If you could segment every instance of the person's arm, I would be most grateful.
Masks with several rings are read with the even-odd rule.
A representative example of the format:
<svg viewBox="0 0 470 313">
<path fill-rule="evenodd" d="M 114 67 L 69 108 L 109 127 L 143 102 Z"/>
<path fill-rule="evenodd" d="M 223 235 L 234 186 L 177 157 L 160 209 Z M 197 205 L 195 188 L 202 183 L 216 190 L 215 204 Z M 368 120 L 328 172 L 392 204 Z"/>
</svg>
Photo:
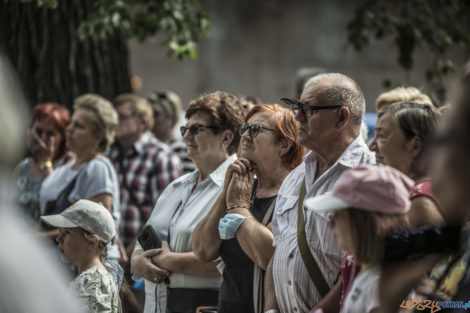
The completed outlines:
<svg viewBox="0 0 470 313">
<path fill-rule="evenodd" d="M 273 256 L 268 264 L 265 275 L 264 286 L 264 311 L 272 309 L 277 310 L 279 310 L 279 308 L 276 297 L 275 291 L 273 271 L 273 266 L 274 254 Z"/>
<path fill-rule="evenodd" d="M 342 278 L 340 277 L 337 282 L 329 291 L 315 306 L 310 312 L 311 313 L 320 308 L 323 310 L 323 313 L 336 313 L 338 312 L 341 294 L 342 286 Z"/>
<path fill-rule="evenodd" d="M 169 276 L 170 272 L 167 270 L 159 267 L 152 263 L 152 257 L 156 255 L 161 252 L 161 249 L 153 249 L 148 251 L 138 250 L 134 251 L 131 258 L 131 267 L 134 273 L 141 277 L 142 277 L 149 281 L 156 283 L 161 283 L 164 279 L 164 278 Z"/>
<path fill-rule="evenodd" d="M 235 235 L 243 251 L 247 254 L 250 259 L 263 269 L 266 270 L 269 262 L 272 257 L 274 252 L 272 231 L 267 227 L 258 222 L 255 218 L 250 218 L 244 220 L 239 227 Z M 228 212 L 231 214 L 239 214 L 245 216 L 254 217 L 249 209 L 251 202 L 251 197 L 254 181 L 254 174 L 250 167 L 249 161 L 245 159 L 239 159 L 237 165 L 242 173 L 238 171 L 232 174 L 227 191 L 227 207 L 236 207 Z"/>
<path fill-rule="evenodd" d="M 161 251 L 159 254 L 152 256 L 152 263 L 161 268 L 164 268 L 173 273 L 202 276 L 215 277 L 219 277 L 220 274 L 216 267 L 219 262 L 212 262 L 208 263 L 197 258 L 193 252 L 187 252 L 179 253 L 171 251 L 167 242 L 163 240 Z"/>
<path fill-rule="evenodd" d="M 112 210 L 112 195 L 107 193 L 101 193 L 90 198 L 89 200 L 90 200 L 97 203 L 102 203 L 102 204 L 110 213 Z"/>
<path fill-rule="evenodd" d="M 445 221 L 434 201 L 428 197 L 424 196 L 420 196 L 412 199 L 410 209 L 406 215 L 407 215 L 408 222 L 411 228 L 417 228 L 425 226 L 439 226 L 444 225 Z"/>
<path fill-rule="evenodd" d="M 219 221 L 225 214 L 226 206 L 225 202 L 226 192 L 222 191 L 218 198 L 209 212 L 197 225 L 193 232 L 192 249 L 195 256 L 200 260 L 206 262 L 210 262 L 216 259 L 219 255 L 219 249 L 222 241 L 219 235 L 218 229 Z"/>
<path fill-rule="evenodd" d="M 226 214 L 227 204 L 227 195 L 230 184 L 232 180 L 232 176 L 234 172 L 240 173 L 247 168 L 246 167 L 243 162 L 248 162 L 238 159 L 227 168 L 224 181 L 224 188 L 208 214 L 200 221 L 193 232 L 192 249 L 197 258 L 203 261 L 210 262 L 216 259 L 219 255 L 219 249 L 222 241 L 219 234 L 218 228 L 220 219 Z M 251 195 L 251 189 L 249 194 Z"/>
<path fill-rule="evenodd" d="M 383 267 L 379 285 L 379 295 L 381 307 L 384 313 L 394 313 L 398 311 L 400 305 L 412 289 L 420 283 L 425 274 L 429 272 L 433 267 L 442 257 L 442 255 L 430 254 L 420 259 L 407 262 L 403 264 L 393 265 Z"/>
<path fill-rule="evenodd" d="M 252 261 L 264 270 L 266 270 L 271 259 L 274 253 L 275 248 L 273 246 L 273 235 L 271 230 L 267 227 L 260 223 L 255 218 L 251 218 L 243 221 L 236 233 L 236 237 L 242 249 Z M 252 216 L 251 212 L 247 209 L 237 209 L 230 212 L 231 213 L 237 213 L 246 216 Z"/>
</svg>

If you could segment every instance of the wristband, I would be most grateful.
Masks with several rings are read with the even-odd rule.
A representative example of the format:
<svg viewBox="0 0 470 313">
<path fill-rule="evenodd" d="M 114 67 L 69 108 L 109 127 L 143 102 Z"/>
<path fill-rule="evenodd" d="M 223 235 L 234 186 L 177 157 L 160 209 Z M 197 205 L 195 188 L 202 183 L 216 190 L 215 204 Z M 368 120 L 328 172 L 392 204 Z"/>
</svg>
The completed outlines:
<svg viewBox="0 0 470 313">
<path fill-rule="evenodd" d="M 265 311 L 263 312 L 265 313 L 280 313 L 280 311 L 276 309 L 269 309 Z"/>
<path fill-rule="evenodd" d="M 39 166 L 40 170 L 42 171 L 46 169 L 49 169 L 53 167 L 53 163 L 49 160 L 47 161 L 46 161 Z"/>
<path fill-rule="evenodd" d="M 245 219 L 251 218 L 255 218 L 252 216 L 245 216 L 238 214 L 231 213 L 233 214 L 228 214 L 224 216 L 224 217 L 220 219 L 218 228 L 220 237 L 222 240 L 226 240 L 234 238 L 236 233 L 238 229 Z"/>
<path fill-rule="evenodd" d="M 241 204 L 243 205 L 234 204 L 236 205 L 229 205 L 226 210 L 226 213 L 228 213 L 232 210 L 241 208 L 244 209 L 249 209 L 249 207 L 245 205 Z"/>
</svg>

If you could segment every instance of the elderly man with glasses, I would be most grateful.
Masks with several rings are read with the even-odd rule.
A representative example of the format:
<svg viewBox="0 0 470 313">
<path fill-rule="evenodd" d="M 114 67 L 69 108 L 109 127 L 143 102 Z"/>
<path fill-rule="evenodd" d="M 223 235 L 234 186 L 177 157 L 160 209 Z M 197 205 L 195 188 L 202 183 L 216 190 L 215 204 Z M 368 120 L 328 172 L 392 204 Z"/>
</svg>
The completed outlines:
<svg viewBox="0 0 470 313">
<path fill-rule="evenodd" d="M 365 101 L 360 87 L 350 78 L 342 74 L 331 73 L 316 75 L 307 82 L 299 100 L 282 98 L 287 105 L 291 106 L 299 123 L 299 134 L 297 140 L 299 144 L 310 150 L 303 162 L 286 177 L 279 191 L 272 223 L 275 253 L 267 270 L 265 312 L 292 312 L 296 313 L 309 312 L 329 291 L 334 284 L 340 271 L 342 254 L 337 245 L 333 232 L 328 225 L 329 215 L 303 210 L 303 200 L 331 191 L 341 173 L 362 163 L 375 163 L 375 158 L 366 145 L 360 135 L 360 128 L 365 109 Z M 272 297 L 275 288 L 276 298 Z"/>
</svg>

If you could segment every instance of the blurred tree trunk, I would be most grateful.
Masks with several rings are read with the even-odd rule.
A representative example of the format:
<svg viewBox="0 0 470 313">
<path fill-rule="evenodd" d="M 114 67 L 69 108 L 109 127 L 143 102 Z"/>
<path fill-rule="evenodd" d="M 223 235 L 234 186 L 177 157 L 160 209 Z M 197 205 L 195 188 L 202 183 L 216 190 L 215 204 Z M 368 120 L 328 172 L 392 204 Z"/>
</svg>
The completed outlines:
<svg viewBox="0 0 470 313">
<path fill-rule="evenodd" d="M 94 0 L 68 0 L 58 1 L 58 7 L 54 9 L 44 6 L 38 7 L 36 2 L 25 3 L 18 0 L 0 0 L 0 48 L 8 57 L 17 71 L 27 97 L 32 104 L 49 101 L 55 101 L 71 108 L 74 98 L 81 94 L 90 92 L 97 93 L 109 99 L 121 93 L 130 91 L 129 53 L 126 40 L 117 33 L 104 40 L 95 41 L 91 39 L 79 40 L 77 32 L 78 26 L 90 13 L 93 9 Z"/>
</svg>

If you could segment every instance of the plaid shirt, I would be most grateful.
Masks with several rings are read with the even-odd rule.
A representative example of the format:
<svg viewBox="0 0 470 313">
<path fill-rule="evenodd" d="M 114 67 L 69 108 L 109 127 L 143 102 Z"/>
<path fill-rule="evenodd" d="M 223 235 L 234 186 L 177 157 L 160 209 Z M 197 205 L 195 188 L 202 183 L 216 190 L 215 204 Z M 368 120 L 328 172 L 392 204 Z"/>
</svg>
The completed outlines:
<svg viewBox="0 0 470 313">
<path fill-rule="evenodd" d="M 120 202 L 121 214 L 120 235 L 123 242 L 126 247 L 131 244 L 141 230 L 149 217 L 156 202 L 161 193 L 169 183 L 178 177 L 181 171 L 181 162 L 175 153 L 165 144 L 157 140 L 150 132 L 146 132 L 137 140 L 132 148 L 124 156 L 117 141 L 108 152 L 108 156 L 114 165 L 118 173 L 120 188 Z"/>
</svg>

